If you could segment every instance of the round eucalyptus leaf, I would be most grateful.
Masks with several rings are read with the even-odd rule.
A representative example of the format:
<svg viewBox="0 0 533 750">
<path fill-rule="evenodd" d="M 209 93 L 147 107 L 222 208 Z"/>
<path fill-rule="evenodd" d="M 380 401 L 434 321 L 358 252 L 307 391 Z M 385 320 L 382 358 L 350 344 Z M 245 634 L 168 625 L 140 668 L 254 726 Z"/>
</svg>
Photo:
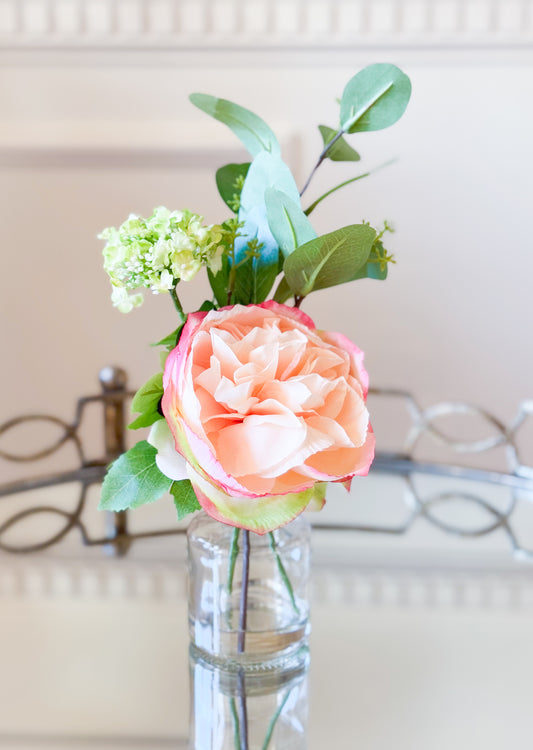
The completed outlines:
<svg viewBox="0 0 533 750">
<path fill-rule="evenodd" d="M 344 90 L 341 101 L 340 120 L 342 130 L 349 133 L 380 130 L 393 125 L 403 114 L 408 104 L 411 92 L 410 78 L 397 67 L 391 64 L 379 63 L 364 68 L 349 81 Z"/>
</svg>

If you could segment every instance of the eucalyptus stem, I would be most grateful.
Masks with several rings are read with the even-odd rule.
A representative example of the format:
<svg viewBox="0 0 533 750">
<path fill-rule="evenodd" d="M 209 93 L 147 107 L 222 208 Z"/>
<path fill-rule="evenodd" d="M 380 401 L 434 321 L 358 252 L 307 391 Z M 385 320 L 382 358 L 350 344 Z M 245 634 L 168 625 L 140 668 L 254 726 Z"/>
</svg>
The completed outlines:
<svg viewBox="0 0 533 750">
<path fill-rule="evenodd" d="M 391 159 L 372 170 L 370 170 L 360 175 L 358 175 L 343 182 L 329 190 L 317 199 L 304 211 L 305 215 L 309 216 L 319 203 L 336 191 L 347 185 L 371 175 L 384 167 L 391 165 L 397 160 Z"/>
<path fill-rule="evenodd" d="M 327 156 L 328 152 L 332 147 L 345 133 L 344 129 L 340 129 L 330 141 L 326 144 L 310 174 L 304 186 L 300 192 L 300 198 L 308 187 L 315 173 Z"/>
<path fill-rule="evenodd" d="M 170 293 L 175 307 L 179 315 L 182 322 L 185 322 L 186 318 L 184 311 L 176 291 L 176 287 L 170 288 Z"/>
</svg>

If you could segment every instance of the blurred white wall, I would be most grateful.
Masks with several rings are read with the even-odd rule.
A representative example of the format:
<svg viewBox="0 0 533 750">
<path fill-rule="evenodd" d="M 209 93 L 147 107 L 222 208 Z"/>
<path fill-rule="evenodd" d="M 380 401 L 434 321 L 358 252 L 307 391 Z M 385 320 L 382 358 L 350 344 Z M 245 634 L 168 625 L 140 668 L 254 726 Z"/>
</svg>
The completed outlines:
<svg viewBox="0 0 533 750">
<path fill-rule="evenodd" d="M 309 192 L 310 198 L 343 179 L 396 157 L 396 164 L 330 198 L 313 216 L 318 232 L 365 219 L 377 224 L 387 218 L 398 230 L 388 243 L 397 260 L 386 283 L 366 281 L 317 293 L 305 305 L 320 327 L 342 330 L 364 347 L 373 384 L 407 387 L 425 404 L 444 398 L 474 400 L 506 419 L 514 414 L 518 400 L 532 394 L 531 304 L 530 281 L 533 269 L 530 224 L 533 178 L 532 29 L 531 2 L 473 0 L 301 1 L 237 3 L 224 0 L 173 3 L 137 0 L 17 3 L 6 0 L 0 5 L 0 165 L 2 244 L 1 419 L 26 411 L 51 410 L 69 417 L 76 395 L 97 390 L 97 370 L 108 362 L 124 365 L 136 386 L 154 371 L 157 356 L 146 346 L 174 327 L 170 300 L 156 297 L 126 317 L 110 307 L 108 282 L 101 268 L 101 243 L 95 236 L 105 226 L 120 223 L 130 211 L 148 214 L 154 206 L 189 207 L 215 222 L 227 215 L 214 185 L 215 167 L 245 155 L 234 136 L 187 102 L 190 91 L 205 91 L 238 101 L 263 116 L 279 134 L 286 158 L 302 183 L 314 162 L 320 145 L 317 123 L 336 124 L 338 95 L 354 72 L 374 61 L 394 61 L 412 77 L 413 95 L 406 115 L 391 129 L 350 139 L 364 158 L 355 166 L 324 164 Z M 182 294 L 191 305 L 202 300 L 205 286 L 196 281 Z"/>
</svg>

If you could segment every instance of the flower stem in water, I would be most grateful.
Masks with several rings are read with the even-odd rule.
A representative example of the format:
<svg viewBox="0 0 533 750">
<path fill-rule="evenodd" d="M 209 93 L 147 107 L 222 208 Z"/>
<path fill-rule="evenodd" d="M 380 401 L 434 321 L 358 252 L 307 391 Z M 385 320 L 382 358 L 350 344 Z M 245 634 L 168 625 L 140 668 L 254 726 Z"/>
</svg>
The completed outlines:
<svg viewBox="0 0 533 750">
<path fill-rule="evenodd" d="M 280 556 L 277 550 L 275 538 L 273 532 L 269 532 L 269 541 L 270 547 L 276 559 L 277 566 L 281 577 L 287 589 L 291 602 L 296 614 L 299 615 L 300 613 L 298 606 L 297 606 L 292 585 L 286 571 Z"/>
</svg>

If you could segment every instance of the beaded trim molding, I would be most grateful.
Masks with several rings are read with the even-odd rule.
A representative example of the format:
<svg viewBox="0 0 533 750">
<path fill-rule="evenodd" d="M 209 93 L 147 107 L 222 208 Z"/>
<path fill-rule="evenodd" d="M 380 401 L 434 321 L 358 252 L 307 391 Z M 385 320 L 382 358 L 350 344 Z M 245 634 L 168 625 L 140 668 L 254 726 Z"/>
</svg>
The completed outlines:
<svg viewBox="0 0 533 750">
<path fill-rule="evenodd" d="M 440 611 L 512 611 L 530 615 L 533 611 L 533 582 L 528 570 L 521 572 L 470 571 L 405 569 L 399 570 L 355 569 L 351 566 L 329 568 L 319 563 L 313 567 L 313 600 L 316 606 L 371 609 L 376 608 L 410 609 L 417 608 Z M 149 561 L 124 561 L 118 566 L 111 560 L 69 560 L 67 565 L 62 561 L 36 557 L 13 560 L 0 571 L 0 601 L 28 600 L 46 602 L 119 600 L 157 602 L 175 606 L 186 601 L 185 563 L 176 561 L 172 564 Z"/>
<path fill-rule="evenodd" d="M 175 50 L 184 49 L 225 49 L 233 51 L 241 49 L 358 49 L 381 45 L 420 48 L 440 46 L 453 48 L 486 46 L 514 49 L 518 46 L 531 46 L 533 42 L 533 0 L 0 0 L 0 46 L 4 49 L 94 49 L 106 50 L 129 49 Z"/>
</svg>

